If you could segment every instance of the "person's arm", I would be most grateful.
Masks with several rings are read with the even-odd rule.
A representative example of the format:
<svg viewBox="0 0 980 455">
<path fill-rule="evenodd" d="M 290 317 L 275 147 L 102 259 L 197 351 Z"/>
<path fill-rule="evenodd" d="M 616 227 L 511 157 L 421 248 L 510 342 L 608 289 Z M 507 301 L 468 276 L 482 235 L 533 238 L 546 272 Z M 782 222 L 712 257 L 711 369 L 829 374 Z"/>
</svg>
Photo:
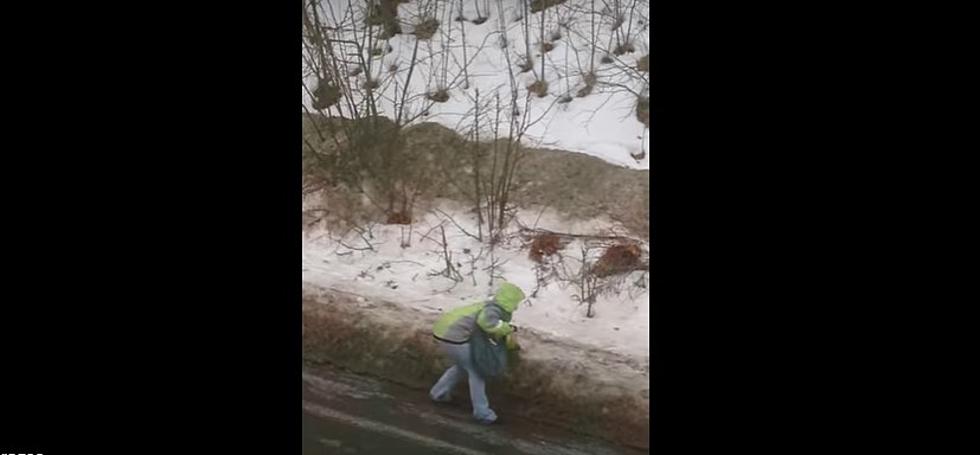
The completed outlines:
<svg viewBox="0 0 980 455">
<path fill-rule="evenodd" d="M 500 339 L 505 337 L 514 331 L 512 326 L 501 318 L 501 309 L 495 305 L 488 305 L 479 312 L 477 319 L 477 323 L 481 330 L 488 334 Z"/>
</svg>

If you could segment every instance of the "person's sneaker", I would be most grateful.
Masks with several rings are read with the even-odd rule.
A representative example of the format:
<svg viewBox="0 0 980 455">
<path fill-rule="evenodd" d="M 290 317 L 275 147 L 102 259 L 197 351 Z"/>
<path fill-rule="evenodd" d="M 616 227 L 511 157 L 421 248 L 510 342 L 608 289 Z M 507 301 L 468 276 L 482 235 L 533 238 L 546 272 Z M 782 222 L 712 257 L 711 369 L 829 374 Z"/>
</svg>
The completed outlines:
<svg viewBox="0 0 980 455">
<path fill-rule="evenodd" d="M 498 417 L 493 411 L 489 411 L 488 415 L 478 417 L 474 416 L 475 420 L 480 423 L 487 425 L 492 424 L 498 421 Z"/>
</svg>

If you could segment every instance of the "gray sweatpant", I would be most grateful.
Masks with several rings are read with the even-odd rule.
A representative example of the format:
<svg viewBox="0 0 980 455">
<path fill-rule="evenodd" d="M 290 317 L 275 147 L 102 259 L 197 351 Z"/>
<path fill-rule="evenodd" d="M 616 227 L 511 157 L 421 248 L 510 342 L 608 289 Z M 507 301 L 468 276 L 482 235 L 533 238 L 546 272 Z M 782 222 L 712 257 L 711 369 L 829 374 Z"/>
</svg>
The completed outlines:
<svg viewBox="0 0 980 455">
<path fill-rule="evenodd" d="M 453 362 L 453 366 L 446 370 L 439 380 L 430 391 L 430 397 L 436 401 L 448 401 L 452 389 L 462 378 L 464 374 L 468 375 L 470 396 L 473 407 L 473 415 L 477 420 L 487 423 L 495 421 L 497 417 L 494 411 L 490 409 L 485 390 L 485 380 L 475 371 L 472 361 L 469 343 L 461 344 L 455 344 L 440 342 L 444 351 Z"/>
</svg>

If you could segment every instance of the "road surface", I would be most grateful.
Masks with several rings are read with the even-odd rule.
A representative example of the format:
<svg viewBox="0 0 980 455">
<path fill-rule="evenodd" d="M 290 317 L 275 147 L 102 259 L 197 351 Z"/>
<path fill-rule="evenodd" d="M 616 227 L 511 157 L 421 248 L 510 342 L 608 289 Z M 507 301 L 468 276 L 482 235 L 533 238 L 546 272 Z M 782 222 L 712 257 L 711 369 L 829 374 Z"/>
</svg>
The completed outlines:
<svg viewBox="0 0 980 455">
<path fill-rule="evenodd" d="M 440 454 L 478 455 L 503 453 L 519 455 L 588 455 L 639 454 L 644 452 L 611 444 L 505 415 L 500 416 L 502 423 L 486 426 L 470 421 L 468 397 L 457 398 L 457 403 L 447 405 L 432 403 L 424 392 L 326 367 L 303 370 L 303 454 Z"/>
</svg>

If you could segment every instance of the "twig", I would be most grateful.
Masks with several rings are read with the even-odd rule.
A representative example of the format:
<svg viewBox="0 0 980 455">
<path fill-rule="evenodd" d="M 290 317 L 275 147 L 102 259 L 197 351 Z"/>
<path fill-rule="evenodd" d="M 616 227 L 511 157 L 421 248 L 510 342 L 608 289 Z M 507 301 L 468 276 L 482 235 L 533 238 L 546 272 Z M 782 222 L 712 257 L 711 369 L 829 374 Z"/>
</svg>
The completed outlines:
<svg viewBox="0 0 980 455">
<path fill-rule="evenodd" d="M 522 236 L 552 235 L 569 238 L 595 240 L 613 240 L 624 241 L 632 243 L 641 243 L 637 240 L 629 237 L 610 235 L 580 234 L 576 234 L 552 231 L 540 228 L 531 228 L 521 227 L 520 232 Z"/>
<path fill-rule="evenodd" d="M 444 216 L 456 226 L 461 232 L 470 237 L 479 241 L 480 238 L 470 233 L 457 223 L 454 218 L 440 209 L 436 208 L 433 210 Z"/>
<path fill-rule="evenodd" d="M 422 239 L 427 240 L 429 240 L 439 245 L 442 245 L 438 240 L 434 239 L 429 236 L 436 228 L 442 228 L 444 222 L 440 222 L 435 226 L 429 229 L 426 233 L 421 235 Z"/>
<path fill-rule="evenodd" d="M 425 266 L 425 264 L 416 261 L 408 260 L 392 260 L 394 261 L 389 261 L 387 262 L 391 264 L 400 263 L 408 263 L 420 266 Z"/>
<path fill-rule="evenodd" d="M 441 275 L 454 281 L 457 282 L 463 281 L 463 277 L 452 263 L 452 256 L 448 250 L 448 241 L 446 240 L 444 227 L 440 225 L 442 240 L 442 251 L 446 266 L 445 270 L 431 273 L 430 276 Z"/>
</svg>

